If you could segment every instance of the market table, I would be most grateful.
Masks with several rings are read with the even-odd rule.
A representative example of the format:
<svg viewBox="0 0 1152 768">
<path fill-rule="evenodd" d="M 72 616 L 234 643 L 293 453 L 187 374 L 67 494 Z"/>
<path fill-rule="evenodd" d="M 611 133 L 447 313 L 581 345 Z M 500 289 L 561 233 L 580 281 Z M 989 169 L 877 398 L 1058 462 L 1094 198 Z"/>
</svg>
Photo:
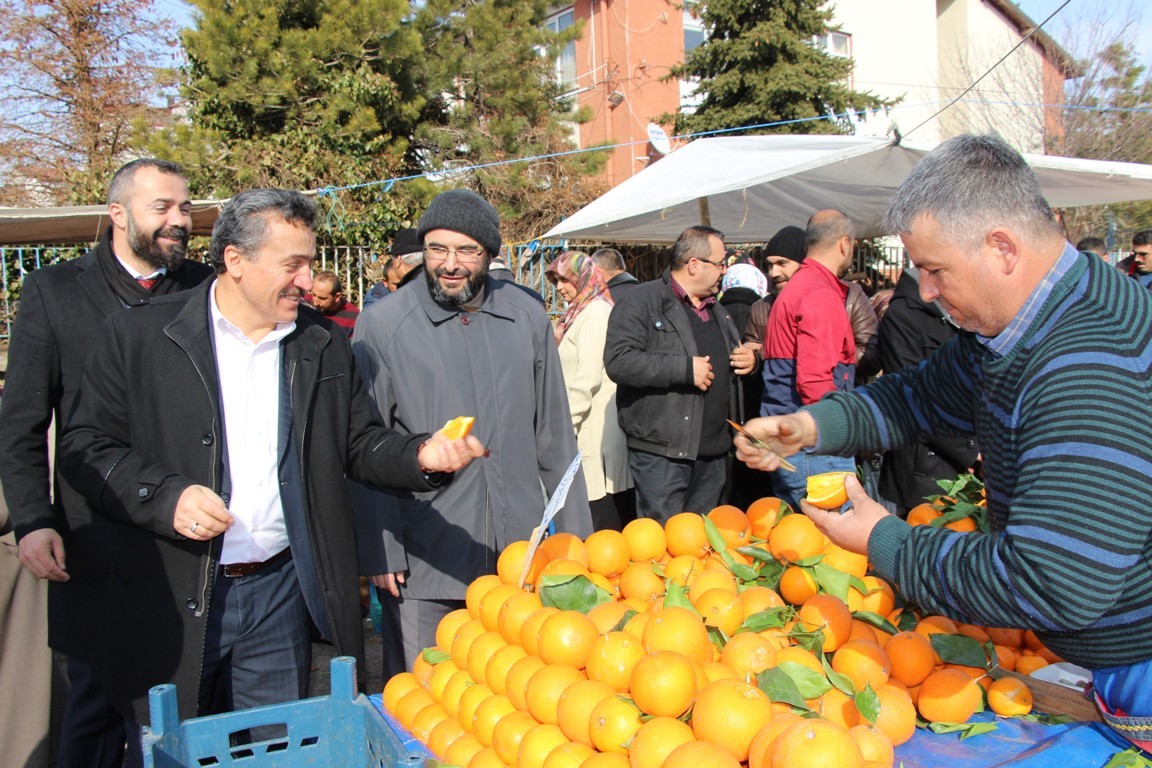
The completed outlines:
<svg viewBox="0 0 1152 768">
<path fill-rule="evenodd" d="M 1065 725 L 1047 725 L 1016 719 L 999 718 L 988 712 L 975 715 L 974 720 L 986 722 L 996 721 L 997 730 L 961 740 L 957 734 L 937 734 L 918 728 L 912 739 L 896 748 L 896 765 L 906 768 L 939 768 L 943 766 L 963 766 L 967 768 L 990 768 L 1009 765 L 1022 768 L 1102 768 L 1114 754 L 1129 748 L 1129 744 L 1100 723 L 1078 722 Z M 380 694 L 369 698 L 410 750 L 428 753 L 426 748 L 411 736 L 391 715 L 384 711 Z"/>
<path fill-rule="evenodd" d="M 1100 722 L 1077 722 L 1065 725 L 1047 725 L 1011 718 L 999 718 L 988 711 L 975 716 L 973 720 L 985 722 L 995 721 L 998 730 L 961 740 L 957 734 L 935 734 L 919 728 L 911 740 L 896 748 L 896 764 L 903 762 L 904 768 L 935 768 L 948 765 L 961 765 L 972 768 L 1007 765 L 1031 768 L 1102 768 L 1115 753 L 1128 749 L 1131 745 Z"/>
</svg>

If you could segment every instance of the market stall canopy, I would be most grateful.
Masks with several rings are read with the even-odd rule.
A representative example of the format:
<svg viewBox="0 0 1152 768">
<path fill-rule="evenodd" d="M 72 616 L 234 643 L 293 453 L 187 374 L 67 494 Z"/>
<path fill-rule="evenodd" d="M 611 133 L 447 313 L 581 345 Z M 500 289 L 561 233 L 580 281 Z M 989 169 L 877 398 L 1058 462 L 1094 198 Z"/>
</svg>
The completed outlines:
<svg viewBox="0 0 1152 768">
<path fill-rule="evenodd" d="M 102 205 L 47 208 L 0 208 L 0 245 L 38 245 L 94 243 L 109 224 L 107 205 Z M 194 200 L 192 214 L 194 235 L 210 235 L 220 209 L 226 201 L 222 200 Z"/>
<path fill-rule="evenodd" d="M 804 226 L 811 213 L 824 208 L 842 209 L 856 222 L 860 237 L 882 236 L 881 219 L 889 200 L 913 166 L 931 148 L 877 138 L 840 136 L 773 135 L 698 139 L 669 154 L 575 213 L 545 234 L 542 239 L 566 238 L 625 243 L 671 243 L 687 227 L 704 223 L 720 229 L 729 243 L 765 242 L 784 225 Z M 1026 155 L 1051 206 L 1059 208 L 1152 199 L 1152 165 L 1033 155 Z"/>
</svg>

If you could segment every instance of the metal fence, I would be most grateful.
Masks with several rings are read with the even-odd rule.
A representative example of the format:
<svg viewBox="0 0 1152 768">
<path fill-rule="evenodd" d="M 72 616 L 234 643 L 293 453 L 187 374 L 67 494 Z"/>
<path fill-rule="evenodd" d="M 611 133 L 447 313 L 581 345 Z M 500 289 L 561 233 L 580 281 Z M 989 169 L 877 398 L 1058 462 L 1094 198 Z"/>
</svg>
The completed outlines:
<svg viewBox="0 0 1152 768">
<path fill-rule="evenodd" d="M 860 284 L 869 295 L 877 291 L 894 288 L 902 271 L 910 264 L 903 246 L 877 246 L 868 244 L 857 248 L 854 257 L 852 266 L 846 278 Z"/>
<path fill-rule="evenodd" d="M 383 279 L 383 271 L 388 259 L 387 255 L 375 249 L 365 246 L 318 245 L 314 271 L 333 271 L 341 281 L 345 296 L 351 302 L 362 308 L 363 297 L 370 288 Z"/>
<path fill-rule="evenodd" d="M 24 277 L 36 269 L 79 256 L 87 250 L 86 246 L 26 246 L 0 246 L 0 344 L 4 344 L 10 336 Z M 332 271 L 341 279 L 347 299 L 362 307 L 362 298 L 371 287 L 382 280 L 388 256 L 369 246 L 345 245 L 319 245 L 315 269 Z M 563 303 L 545 276 L 546 266 L 560 254 L 572 248 L 590 253 L 600 246 L 596 244 L 539 244 L 532 246 L 521 245 L 512 249 L 508 265 L 520 283 L 534 289 L 544 296 L 549 313 L 555 315 L 563 311 Z M 867 293 L 893 288 L 901 273 L 910 263 L 902 246 L 881 246 L 865 243 L 857 248 L 852 267 L 846 278 L 861 284 Z M 666 267 L 670 248 L 666 247 L 638 246 L 615 246 L 623 253 L 630 272 L 643 281 L 658 277 Z M 740 246 L 737 258 L 751 258 L 755 264 L 763 264 L 762 246 Z M 1120 251 L 1108 254 L 1107 260 L 1114 264 L 1129 253 Z M 192 258 L 203 258 L 205 254 L 201 253 Z"/>
<path fill-rule="evenodd" d="M 24 277 L 36 269 L 82 255 L 87 249 L 83 246 L 41 246 L 29 245 L 0 247 L 0 279 L 3 289 L 0 293 L 0 341 L 6 341 L 10 335 Z M 359 306 L 368 290 L 382 279 L 387 256 L 368 246 L 346 245 L 320 245 L 318 249 L 315 270 L 330 270 L 340 278 L 347 298 Z M 591 253 L 597 246 L 553 245 L 517 246 L 511 251 L 509 267 L 520 282 L 544 295 L 549 313 L 557 314 L 563 310 L 563 304 L 545 276 L 545 268 L 557 256 L 572 247 Z M 903 249 L 867 246 L 858 248 L 850 278 L 862 283 L 869 292 L 893 287 L 907 261 Z M 668 247 L 633 247 L 621 247 L 631 272 L 643 281 L 659 276 L 667 264 Z M 742 249 L 742 253 L 762 264 L 760 246 Z"/>
</svg>

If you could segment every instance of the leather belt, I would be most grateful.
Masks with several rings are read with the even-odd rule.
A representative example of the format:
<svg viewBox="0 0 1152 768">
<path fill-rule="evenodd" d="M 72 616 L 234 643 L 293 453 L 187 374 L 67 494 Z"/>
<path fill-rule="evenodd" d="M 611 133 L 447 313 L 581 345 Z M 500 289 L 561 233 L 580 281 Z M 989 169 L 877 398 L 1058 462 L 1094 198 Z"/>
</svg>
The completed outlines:
<svg viewBox="0 0 1152 768">
<path fill-rule="evenodd" d="M 221 576 L 232 578 L 250 575 L 263 569 L 277 564 L 290 558 L 292 553 L 289 546 L 275 555 L 263 561 L 257 562 L 248 562 L 224 564 L 220 564 L 219 571 Z"/>
</svg>

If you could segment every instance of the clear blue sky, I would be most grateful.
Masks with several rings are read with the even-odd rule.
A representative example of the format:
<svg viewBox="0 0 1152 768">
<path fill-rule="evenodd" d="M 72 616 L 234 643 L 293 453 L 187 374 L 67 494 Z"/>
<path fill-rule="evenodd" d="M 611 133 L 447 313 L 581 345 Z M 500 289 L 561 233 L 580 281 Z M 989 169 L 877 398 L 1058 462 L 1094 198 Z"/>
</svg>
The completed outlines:
<svg viewBox="0 0 1152 768">
<path fill-rule="evenodd" d="M 1127 35 L 1134 41 L 1140 41 L 1146 65 L 1152 70 L 1152 50 L 1146 45 L 1152 38 L 1152 4 L 1145 0 L 1072 0 L 1043 28 L 1076 56 L 1085 54 L 1088 40 L 1101 37 L 1099 33 L 1093 34 L 1092 30 L 1103 30 L 1113 38 L 1127 27 Z M 1062 4 L 1065 0 L 1015 0 L 1018 6 L 1037 23 L 1041 23 Z M 183 0 L 156 0 L 158 9 L 183 25 L 191 24 L 191 7 Z"/>
<path fill-rule="evenodd" d="M 1122 32 L 1133 41 L 1139 42 L 1146 64 L 1152 66 L 1152 53 L 1146 45 L 1152 34 L 1152 8 L 1146 0 L 1071 0 L 1044 28 L 1049 34 L 1075 54 L 1082 54 L 1082 42 L 1099 36 L 1093 34 L 1093 30 L 1104 29 L 1114 37 Z M 1038 24 L 1042 22 L 1062 5 L 1065 0 L 1017 0 L 1016 4 Z"/>
</svg>

